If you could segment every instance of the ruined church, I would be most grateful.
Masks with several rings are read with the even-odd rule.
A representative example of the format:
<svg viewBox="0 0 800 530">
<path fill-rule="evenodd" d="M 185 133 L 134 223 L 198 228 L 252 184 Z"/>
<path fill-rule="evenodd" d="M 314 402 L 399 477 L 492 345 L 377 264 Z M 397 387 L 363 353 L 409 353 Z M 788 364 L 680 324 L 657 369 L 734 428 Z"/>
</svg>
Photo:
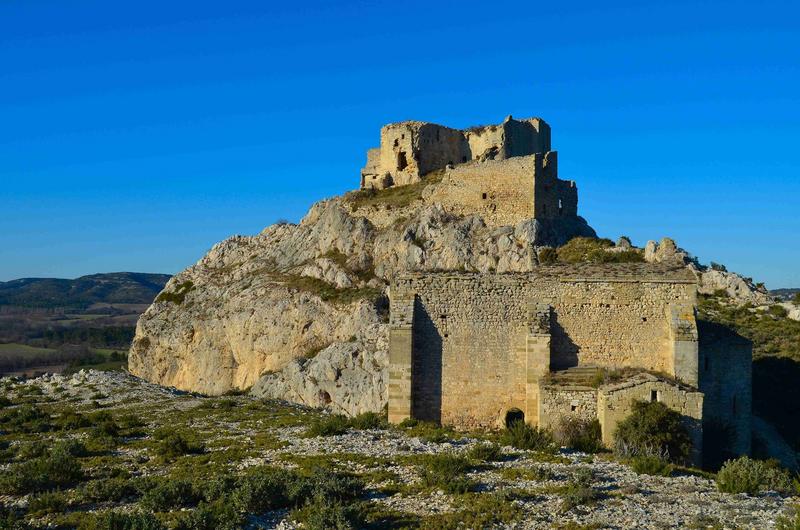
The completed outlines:
<svg viewBox="0 0 800 530">
<path fill-rule="evenodd" d="M 551 429 L 567 418 L 598 419 L 604 444 L 611 446 L 616 425 L 629 414 L 634 400 L 659 401 L 682 415 L 693 442 L 692 463 L 701 464 L 705 445 L 725 443 L 725 454 L 749 454 L 751 439 L 751 344 L 726 330 L 697 320 L 697 277 L 681 263 L 632 263 L 618 264 L 535 265 L 530 273 L 409 273 L 393 279 L 390 286 L 389 420 L 396 423 L 411 417 L 463 427 L 499 427 L 516 420 Z M 557 152 L 551 150 L 551 129 L 541 118 L 517 120 L 509 116 L 502 124 L 461 130 L 411 120 L 382 127 L 379 147 L 368 151 L 366 164 L 361 173 L 361 189 L 414 185 L 432 178 L 442 179 L 430 198 L 455 214 L 479 213 L 488 225 L 505 226 L 531 219 L 557 227 L 573 225 L 578 218 L 578 190 L 575 182 L 558 178 Z M 567 236 L 591 234 L 578 231 Z"/>
</svg>

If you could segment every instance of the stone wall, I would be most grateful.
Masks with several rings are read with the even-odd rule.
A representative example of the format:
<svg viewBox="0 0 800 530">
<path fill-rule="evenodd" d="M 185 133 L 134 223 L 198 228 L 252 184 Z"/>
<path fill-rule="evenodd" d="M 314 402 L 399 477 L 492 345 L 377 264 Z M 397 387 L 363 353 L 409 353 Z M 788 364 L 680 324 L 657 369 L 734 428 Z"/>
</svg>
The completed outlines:
<svg viewBox="0 0 800 530">
<path fill-rule="evenodd" d="M 509 115 L 502 124 L 471 128 L 464 133 L 470 148 L 471 160 L 499 160 L 517 156 L 523 156 L 550 151 L 551 147 L 551 131 L 549 125 L 540 118 L 535 118 L 516 120 Z"/>
<path fill-rule="evenodd" d="M 557 152 L 496 160 L 476 161 L 447 170 L 442 181 L 427 200 L 441 204 L 449 211 L 462 215 L 479 214 L 489 226 L 514 225 L 529 218 L 553 219 L 577 216 L 577 187 L 575 183 L 557 179 Z"/>
<path fill-rule="evenodd" d="M 564 419 L 571 417 L 586 421 L 597 419 L 597 389 L 577 386 L 557 386 L 541 385 L 539 391 L 540 401 L 537 425 L 541 428 L 553 430 L 557 429 Z"/>
<path fill-rule="evenodd" d="M 531 353 L 531 304 L 552 306 L 550 362 L 561 366 L 596 365 L 616 368 L 625 366 L 664 371 L 669 367 L 669 305 L 676 301 L 693 301 L 695 277 L 685 269 L 638 264 L 618 264 L 601 266 L 563 266 L 541 267 L 534 273 L 493 275 L 467 274 L 414 274 L 396 278 L 390 287 L 392 299 L 414 299 L 413 352 L 413 415 L 418 418 L 466 426 L 497 426 L 509 408 L 528 409 L 528 358 Z"/>
<path fill-rule="evenodd" d="M 724 326 L 708 322 L 700 321 L 698 325 L 700 338 L 699 361 L 699 388 L 705 395 L 704 408 L 703 412 L 708 444 L 713 446 L 706 451 L 720 451 L 719 458 L 732 455 L 746 454 L 750 452 L 751 446 L 752 372 L 752 343 Z"/>
</svg>

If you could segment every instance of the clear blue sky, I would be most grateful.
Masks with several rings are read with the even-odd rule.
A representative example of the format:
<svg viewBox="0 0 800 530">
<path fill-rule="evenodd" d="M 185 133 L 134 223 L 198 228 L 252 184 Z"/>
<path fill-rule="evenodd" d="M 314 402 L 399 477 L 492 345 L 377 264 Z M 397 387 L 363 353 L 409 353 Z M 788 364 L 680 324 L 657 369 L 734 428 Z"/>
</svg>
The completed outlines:
<svg viewBox="0 0 800 530">
<path fill-rule="evenodd" d="M 0 280 L 31 276 L 72 277 L 88 273 L 125 270 L 174 273 L 198 260 L 214 243 L 233 234 L 253 234 L 280 218 L 298 221 L 313 201 L 355 188 L 367 148 L 376 145 L 381 124 L 413 117 L 458 127 L 501 121 L 505 115 L 541 116 L 551 124 L 562 177 L 579 181 L 580 211 L 603 237 L 629 236 L 638 244 L 668 235 L 706 262 L 714 260 L 774 287 L 800 286 L 800 157 L 800 9 L 797 2 L 584 2 L 405 2 L 76 1 L 1 0 L 0 5 Z"/>
</svg>

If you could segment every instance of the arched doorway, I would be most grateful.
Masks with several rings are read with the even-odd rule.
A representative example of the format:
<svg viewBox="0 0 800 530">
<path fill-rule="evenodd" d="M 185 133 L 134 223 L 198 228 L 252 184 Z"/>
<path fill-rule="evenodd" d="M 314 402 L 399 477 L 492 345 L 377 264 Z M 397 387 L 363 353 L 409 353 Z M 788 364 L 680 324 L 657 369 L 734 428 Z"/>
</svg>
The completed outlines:
<svg viewBox="0 0 800 530">
<path fill-rule="evenodd" d="M 516 408 L 512 408 L 507 411 L 505 417 L 505 426 L 508 428 L 514 424 L 518 422 L 525 422 L 524 414 L 521 410 Z"/>
</svg>

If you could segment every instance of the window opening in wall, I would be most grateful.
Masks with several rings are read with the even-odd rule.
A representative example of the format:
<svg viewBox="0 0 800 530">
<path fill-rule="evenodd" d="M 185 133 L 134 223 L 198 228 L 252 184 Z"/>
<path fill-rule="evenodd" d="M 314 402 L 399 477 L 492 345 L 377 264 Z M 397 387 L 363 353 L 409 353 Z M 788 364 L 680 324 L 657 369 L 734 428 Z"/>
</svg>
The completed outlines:
<svg viewBox="0 0 800 530">
<path fill-rule="evenodd" d="M 404 139 L 405 137 L 405 135 L 403 134 L 401 134 L 401 139 Z"/>
<path fill-rule="evenodd" d="M 487 199 L 487 193 L 482 193 L 482 199 L 485 200 Z"/>
<path fill-rule="evenodd" d="M 650 395 L 650 401 L 653 402 L 659 401 L 658 397 L 658 391 L 656 390 L 651 390 Z"/>
<path fill-rule="evenodd" d="M 399 142 L 398 139 L 395 139 L 394 142 L 394 147 L 398 147 L 399 146 Z"/>
<path fill-rule="evenodd" d="M 644 322 L 642 323 L 647 322 L 647 317 L 642 317 L 642 322 Z"/>
<path fill-rule="evenodd" d="M 505 418 L 505 425 L 507 428 L 519 422 L 525 422 L 524 413 L 519 409 L 514 408 L 507 411 Z"/>
<path fill-rule="evenodd" d="M 577 406 L 574 404 L 572 404 L 571 407 L 571 411 L 574 412 L 577 410 Z"/>
<path fill-rule="evenodd" d="M 398 153 L 397 165 L 397 169 L 401 171 L 405 169 L 408 165 L 406 154 L 406 153 L 402 151 Z"/>
</svg>

